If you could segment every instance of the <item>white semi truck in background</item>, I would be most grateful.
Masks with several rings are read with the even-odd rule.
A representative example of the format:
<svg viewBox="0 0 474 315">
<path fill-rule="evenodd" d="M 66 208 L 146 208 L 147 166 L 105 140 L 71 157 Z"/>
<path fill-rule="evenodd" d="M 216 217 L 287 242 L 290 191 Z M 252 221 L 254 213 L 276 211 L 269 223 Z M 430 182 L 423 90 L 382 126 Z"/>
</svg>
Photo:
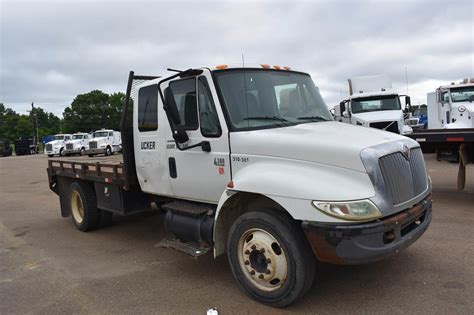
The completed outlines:
<svg viewBox="0 0 474 315">
<path fill-rule="evenodd" d="M 65 154 L 68 155 L 72 155 L 77 154 L 84 155 L 87 149 L 88 151 L 89 147 L 89 141 L 91 137 L 91 135 L 87 133 L 75 133 L 74 135 L 73 133 L 71 140 L 66 141 L 65 148 Z"/>
<path fill-rule="evenodd" d="M 427 101 L 428 123 L 427 129 L 417 130 L 411 135 L 406 135 L 419 142 L 424 152 L 436 152 L 437 160 L 442 161 L 459 162 L 458 181 L 458 189 L 462 190 L 465 186 L 467 165 L 474 162 L 474 78 L 468 79 L 467 78 L 460 82 L 441 86 L 433 92 L 427 93 Z"/>
<path fill-rule="evenodd" d="M 54 135 L 53 140 L 49 142 L 45 145 L 44 153 L 48 155 L 49 157 L 53 157 L 55 155 L 65 156 L 66 150 L 66 149 L 65 145 L 67 141 L 71 140 L 72 136 L 71 134 L 58 134 Z"/>
<path fill-rule="evenodd" d="M 404 95 L 400 95 L 392 89 L 392 84 L 390 78 L 386 75 L 372 75 L 368 76 L 361 76 L 348 79 L 349 91 L 349 98 L 341 101 L 339 105 L 335 106 L 332 112 L 336 120 L 338 121 L 360 126 L 371 127 L 405 135 L 414 132 L 409 124 L 418 125 L 418 119 L 405 117 L 406 110 L 410 105 L 410 97 L 405 95 L 404 108 L 400 99 Z"/>
<path fill-rule="evenodd" d="M 264 65 L 243 68 L 220 65 L 212 68 L 187 69 L 163 78 L 130 74 L 122 117 L 123 161 L 89 163 L 82 160 L 48 160 L 48 174 L 50 189 L 59 195 L 61 216 L 71 217 L 74 224 L 81 232 L 96 229 L 113 214 L 130 215 L 160 207 L 165 213 L 165 226 L 170 236 L 160 242 L 160 246 L 173 248 L 194 257 L 209 253 L 216 257 L 225 254 L 235 278 L 241 288 L 253 298 L 263 303 L 279 307 L 287 306 L 302 296 L 311 288 L 316 270 L 315 259 L 333 264 L 359 264 L 377 261 L 397 253 L 416 241 L 427 229 L 432 218 L 431 195 L 431 181 L 427 173 L 422 152 L 417 142 L 397 134 L 335 122 L 312 79 L 307 73 L 283 67 Z M 101 135 L 112 131 L 97 131 Z"/>
<path fill-rule="evenodd" d="M 108 129 L 101 129 L 93 132 L 93 138 L 89 142 L 89 147 L 85 152 L 90 158 L 98 154 L 104 154 L 107 156 L 111 155 L 122 150 L 122 145 L 121 132 Z"/>
</svg>

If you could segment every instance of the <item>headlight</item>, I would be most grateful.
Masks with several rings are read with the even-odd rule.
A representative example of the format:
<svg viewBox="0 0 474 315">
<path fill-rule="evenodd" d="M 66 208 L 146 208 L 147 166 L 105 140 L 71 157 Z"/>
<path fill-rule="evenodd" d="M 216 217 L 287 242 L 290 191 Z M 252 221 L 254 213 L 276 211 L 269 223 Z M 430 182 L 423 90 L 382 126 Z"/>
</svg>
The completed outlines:
<svg viewBox="0 0 474 315">
<path fill-rule="evenodd" d="M 368 220 L 378 218 L 382 216 L 382 215 L 378 209 L 371 201 L 367 200 L 362 200 L 358 201 L 336 202 L 331 202 L 313 201 L 312 203 L 314 207 L 323 212 L 329 215 L 347 220 Z"/>
</svg>

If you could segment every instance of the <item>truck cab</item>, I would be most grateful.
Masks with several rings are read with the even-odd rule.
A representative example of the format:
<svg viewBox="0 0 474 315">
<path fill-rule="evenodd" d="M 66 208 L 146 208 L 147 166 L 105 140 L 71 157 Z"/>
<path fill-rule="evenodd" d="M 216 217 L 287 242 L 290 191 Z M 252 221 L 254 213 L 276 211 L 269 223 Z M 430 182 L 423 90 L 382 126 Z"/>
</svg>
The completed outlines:
<svg viewBox="0 0 474 315">
<path fill-rule="evenodd" d="M 77 133 L 73 134 L 70 140 L 66 141 L 65 146 L 65 154 L 68 155 L 72 155 L 77 154 L 84 155 L 87 149 L 89 149 L 89 140 L 91 137 L 91 135 L 87 133 Z"/>
<path fill-rule="evenodd" d="M 44 152 L 50 157 L 53 157 L 54 155 L 65 156 L 66 151 L 65 144 L 67 141 L 71 140 L 72 136 L 71 134 L 58 134 L 54 135 L 53 140 L 47 143 L 46 143 Z"/>
<path fill-rule="evenodd" d="M 108 129 L 101 129 L 94 132 L 92 139 L 90 139 L 88 144 L 88 148 L 85 152 L 90 158 L 98 154 L 103 154 L 107 156 L 111 155 L 117 152 L 121 151 L 122 145 L 121 132 Z"/>
<path fill-rule="evenodd" d="M 401 96 L 392 89 L 392 85 L 390 79 L 384 75 L 373 75 L 348 79 L 349 87 L 349 98 L 342 101 L 335 107 L 333 112 L 336 120 L 342 122 L 360 126 L 370 127 L 389 131 L 400 134 L 411 134 L 413 131 L 410 125 L 416 125 L 419 120 L 406 117 L 405 111 L 402 107 Z M 405 107 L 410 107 L 410 98 L 405 95 Z"/>
<path fill-rule="evenodd" d="M 453 83 L 449 85 L 441 86 L 434 92 L 428 93 L 427 98 L 428 104 L 428 115 L 429 119 L 428 124 L 428 129 L 469 129 L 474 128 L 474 78 L 469 79 L 465 79 L 461 82 L 457 83 Z"/>
<path fill-rule="evenodd" d="M 173 248 L 195 257 L 208 253 L 217 257 L 225 254 L 239 286 L 251 297 L 263 303 L 278 307 L 287 306 L 303 296 L 311 286 L 316 272 L 315 259 L 332 264 L 359 264 L 377 261 L 399 252 L 417 240 L 427 229 L 431 220 L 431 181 L 427 174 L 422 153 L 417 142 L 394 133 L 335 122 L 309 74 L 286 67 L 263 65 L 246 67 L 231 67 L 227 65 L 178 71 L 166 77 L 149 77 L 130 74 L 122 119 L 123 163 L 90 165 L 79 161 L 49 161 L 48 172 L 50 187 L 60 196 L 61 214 L 65 217 L 71 216 L 76 227 L 83 232 L 97 228 L 108 213 L 127 215 L 151 209 L 151 203 L 166 212 L 165 225 L 170 237 L 162 240 L 160 246 Z"/>
</svg>

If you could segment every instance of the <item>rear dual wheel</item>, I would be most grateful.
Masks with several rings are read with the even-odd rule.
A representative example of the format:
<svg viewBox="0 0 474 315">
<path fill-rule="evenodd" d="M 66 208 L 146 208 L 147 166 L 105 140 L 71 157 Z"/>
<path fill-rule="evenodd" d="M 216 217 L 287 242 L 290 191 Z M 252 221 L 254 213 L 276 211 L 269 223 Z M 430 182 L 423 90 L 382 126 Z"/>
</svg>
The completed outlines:
<svg viewBox="0 0 474 315">
<path fill-rule="evenodd" d="M 72 220 L 77 229 L 84 232 L 93 230 L 99 227 L 109 225 L 112 220 L 112 213 L 108 211 L 98 210 L 97 205 L 96 196 L 94 191 L 89 184 L 75 182 L 71 184 L 69 191 L 69 203 Z"/>
<path fill-rule="evenodd" d="M 241 288 L 258 301 L 277 307 L 284 307 L 296 301 L 308 291 L 313 282 L 315 271 L 315 259 L 310 247 L 301 230 L 295 221 L 276 210 L 272 211 L 262 210 L 263 211 L 245 213 L 235 221 L 229 232 L 228 243 L 228 257 L 232 271 Z"/>
</svg>

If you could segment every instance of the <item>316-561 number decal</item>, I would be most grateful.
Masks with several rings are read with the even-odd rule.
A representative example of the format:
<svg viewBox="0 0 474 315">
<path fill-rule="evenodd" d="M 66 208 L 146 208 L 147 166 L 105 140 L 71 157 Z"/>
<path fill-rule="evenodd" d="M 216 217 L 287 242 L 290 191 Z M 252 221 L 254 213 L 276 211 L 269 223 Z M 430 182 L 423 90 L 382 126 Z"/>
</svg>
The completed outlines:
<svg viewBox="0 0 474 315">
<path fill-rule="evenodd" d="M 249 162 L 249 158 L 248 157 L 240 156 L 233 156 L 232 159 L 233 162 L 247 163 Z"/>
</svg>

